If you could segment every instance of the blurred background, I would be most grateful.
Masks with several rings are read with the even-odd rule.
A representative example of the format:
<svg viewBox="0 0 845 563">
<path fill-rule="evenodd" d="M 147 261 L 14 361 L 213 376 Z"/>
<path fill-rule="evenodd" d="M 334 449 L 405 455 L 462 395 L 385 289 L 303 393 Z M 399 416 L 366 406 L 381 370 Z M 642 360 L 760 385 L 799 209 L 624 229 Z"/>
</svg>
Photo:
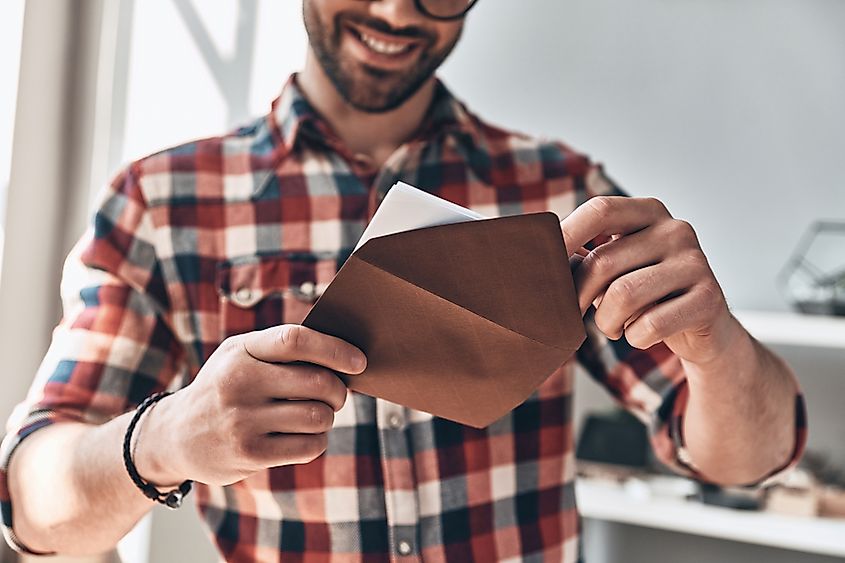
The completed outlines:
<svg viewBox="0 0 845 563">
<path fill-rule="evenodd" d="M 726 494 L 710 498 L 707 506 L 684 498 L 703 494 L 676 482 L 664 487 L 638 474 L 638 462 L 584 453 L 601 467 L 629 463 L 628 472 L 585 471 L 578 492 L 584 518 L 586 562 L 719 561 L 824 562 L 845 560 L 845 522 L 819 500 L 845 473 L 845 317 L 799 314 L 789 301 L 799 292 L 788 278 L 779 290 L 778 277 L 806 264 L 793 256 L 801 237 L 816 220 L 842 225 L 845 211 L 845 2 L 832 0 L 482 0 L 470 16 L 463 41 L 440 73 L 452 90 L 484 118 L 518 131 L 561 139 L 605 164 L 610 175 L 633 195 L 660 197 L 675 216 L 691 221 L 736 314 L 756 336 L 785 356 L 798 374 L 808 400 L 812 467 L 766 511 L 720 507 L 716 504 L 744 504 Z M 257 0 L 2 0 L 0 14 L 0 355 L 4 360 L 0 401 L 0 418 L 5 420 L 28 386 L 59 316 L 58 285 L 63 257 L 85 228 L 93 198 L 123 163 L 194 137 L 218 134 L 266 111 L 288 76 L 303 64 L 306 45 L 299 1 Z M 214 561 L 216 555 L 191 509 L 174 512 L 156 511 L 121 545 L 123 560 L 135 562 Z M 802 290 L 822 277 L 845 289 L 845 232 L 834 228 Z M 576 390 L 578 419 L 610 408 L 612 403 L 583 376 Z"/>
</svg>

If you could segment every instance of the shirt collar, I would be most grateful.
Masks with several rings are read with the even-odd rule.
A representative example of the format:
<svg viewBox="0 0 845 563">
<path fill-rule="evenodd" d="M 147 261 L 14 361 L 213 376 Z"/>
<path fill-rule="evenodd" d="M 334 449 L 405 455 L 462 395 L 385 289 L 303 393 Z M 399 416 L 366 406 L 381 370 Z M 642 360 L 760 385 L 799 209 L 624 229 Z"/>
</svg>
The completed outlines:
<svg viewBox="0 0 845 563">
<path fill-rule="evenodd" d="M 305 97 L 297 83 L 296 74 L 292 74 L 288 80 L 278 98 L 274 100 L 268 120 L 274 140 L 283 145 L 285 154 L 293 150 L 303 133 L 314 132 L 327 139 L 336 137 L 328 124 L 311 105 Z M 454 97 L 441 80 L 437 79 L 432 103 L 425 118 L 414 139 L 425 141 L 441 134 L 453 134 L 461 140 L 468 139 L 477 147 L 481 145 L 480 123 L 476 117 L 470 113 L 464 104 Z"/>
</svg>

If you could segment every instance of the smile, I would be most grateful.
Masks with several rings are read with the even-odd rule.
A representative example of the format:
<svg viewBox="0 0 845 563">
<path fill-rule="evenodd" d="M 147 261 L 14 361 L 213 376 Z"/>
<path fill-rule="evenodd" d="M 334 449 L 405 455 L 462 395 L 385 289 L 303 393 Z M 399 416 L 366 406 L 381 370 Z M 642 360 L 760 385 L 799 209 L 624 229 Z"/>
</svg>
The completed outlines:
<svg viewBox="0 0 845 563">
<path fill-rule="evenodd" d="M 377 39 L 367 34 L 361 33 L 360 38 L 367 46 L 376 52 L 383 54 L 394 55 L 407 51 L 411 48 L 411 45 L 404 45 L 395 43 L 391 43 Z"/>
<path fill-rule="evenodd" d="M 387 57 L 400 57 L 415 49 L 421 43 L 416 39 L 400 38 L 381 33 L 368 30 L 356 25 L 350 24 L 346 26 L 359 43 L 375 54 Z"/>
</svg>

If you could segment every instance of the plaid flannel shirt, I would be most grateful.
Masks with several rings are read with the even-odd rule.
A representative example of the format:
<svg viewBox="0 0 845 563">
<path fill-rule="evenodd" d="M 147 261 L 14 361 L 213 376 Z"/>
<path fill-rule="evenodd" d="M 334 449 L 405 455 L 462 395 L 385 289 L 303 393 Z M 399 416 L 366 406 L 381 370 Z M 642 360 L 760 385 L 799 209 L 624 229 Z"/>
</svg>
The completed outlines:
<svg viewBox="0 0 845 563">
<path fill-rule="evenodd" d="M 44 426 L 61 421 L 104 422 L 132 408 L 153 392 L 188 385 L 214 350 L 227 336 L 284 323 L 300 323 L 315 299 L 345 261 L 385 193 L 399 179 L 491 217 L 550 210 L 563 217 L 591 196 L 623 193 L 587 158 L 560 144 L 516 135 L 481 122 L 439 84 L 423 127 L 378 169 L 348 150 L 304 98 L 292 76 L 269 115 L 230 134 L 178 146 L 132 163 L 117 177 L 103 197 L 92 226 L 68 258 L 62 288 L 65 314 L 28 396 L 10 420 L 0 460 L 0 496 L 4 535 L 14 545 L 13 510 L 6 481 L 9 456 L 21 439 Z M 588 339 L 574 358 L 551 375 L 527 401 L 486 429 L 474 429 L 352 391 L 330 434 L 327 452 L 309 464 L 272 468 L 227 487 L 196 486 L 195 499 L 223 557 L 233 561 L 577 561 L 579 526 L 575 503 L 571 395 L 576 362 L 648 426 L 658 458 L 682 471 L 695 472 L 684 456 L 679 429 L 687 398 L 681 362 L 662 344 L 643 351 L 604 338 L 587 315 Z M 805 440 L 800 396 L 798 434 L 794 462 Z"/>
</svg>

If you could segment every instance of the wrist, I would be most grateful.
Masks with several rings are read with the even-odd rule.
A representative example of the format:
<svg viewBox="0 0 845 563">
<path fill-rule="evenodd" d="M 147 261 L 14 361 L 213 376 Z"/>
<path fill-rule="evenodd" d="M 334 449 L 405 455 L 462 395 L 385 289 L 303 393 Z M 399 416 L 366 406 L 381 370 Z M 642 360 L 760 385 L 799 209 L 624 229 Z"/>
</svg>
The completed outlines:
<svg viewBox="0 0 845 563">
<path fill-rule="evenodd" d="M 187 478 L 179 466 L 177 453 L 180 449 L 173 441 L 179 434 L 173 431 L 175 427 L 172 422 L 174 394 L 162 399 L 148 409 L 140 419 L 133 438 L 132 458 L 139 475 L 146 481 L 160 489 L 169 489 L 177 487 Z"/>
<path fill-rule="evenodd" d="M 731 313 L 727 312 L 714 329 L 714 351 L 707 355 L 707 359 L 702 361 L 695 361 L 683 360 L 685 371 L 689 377 L 691 384 L 696 385 L 700 380 L 715 383 L 722 383 L 726 377 L 734 381 L 746 374 L 755 372 L 759 362 L 759 357 L 756 344 L 752 337 Z"/>
</svg>

